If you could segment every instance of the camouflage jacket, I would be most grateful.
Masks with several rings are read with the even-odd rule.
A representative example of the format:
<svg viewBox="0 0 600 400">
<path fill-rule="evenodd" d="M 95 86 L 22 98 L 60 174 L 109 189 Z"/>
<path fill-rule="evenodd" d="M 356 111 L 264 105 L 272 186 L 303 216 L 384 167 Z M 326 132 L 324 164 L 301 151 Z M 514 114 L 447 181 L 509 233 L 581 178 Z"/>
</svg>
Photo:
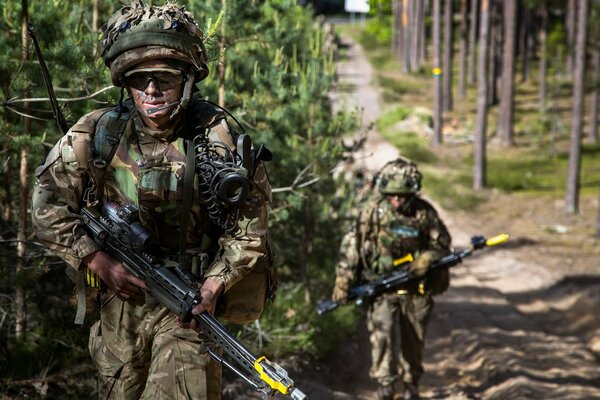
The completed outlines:
<svg viewBox="0 0 600 400">
<path fill-rule="evenodd" d="M 450 253 L 451 238 L 446 227 L 431 204 L 416 195 L 407 209 L 403 211 L 393 209 L 386 197 L 378 195 L 371 199 L 360 214 L 356 225 L 352 231 L 344 237 L 340 251 L 340 260 L 337 265 L 336 274 L 351 280 L 371 279 L 393 269 L 393 260 L 411 254 L 416 258 L 425 251 L 432 251 L 435 259 Z"/>
<path fill-rule="evenodd" d="M 176 253 L 178 245 L 180 214 L 183 197 L 183 180 L 186 163 L 184 141 L 181 137 L 183 123 L 178 124 L 172 132 L 155 132 L 148 129 L 135 110 L 127 125 L 106 172 L 104 192 L 104 199 L 115 201 L 120 204 L 132 203 L 138 206 L 142 223 L 151 231 L 157 244 L 162 248 Z M 102 109 L 82 117 L 54 147 L 48 155 L 45 162 L 36 171 L 37 181 L 34 190 L 32 212 L 33 225 L 36 235 L 52 251 L 77 270 L 81 268 L 82 258 L 99 249 L 81 227 L 82 222 L 78 212 L 84 204 L 83 197 L 91 175 L 89 166 L 79 160 L 74 149 L 74 143 L 84 142 L 91 147 L 91 140 L 84 135 L 94 132 L 94 123 Z M 263 164 L 257 170 L 251 190 L 241 210 L 240 226 L 242 231 L 234 235 L 224 234 L 209 220 L 207 212 L 199 197 L 195 183 L 187 236 L 188 247 L 212 254 L 214 258 L 204 275 L 224 284 L 226 291 L 252 269 L 260 258 L 265 257 L 267 250 L 267 209 L 271 196 L 270 184 Z M 222 115 L 209 122 L 209 139 L 222 141 L 234 149 L 226 119 Z"/>
</svg>

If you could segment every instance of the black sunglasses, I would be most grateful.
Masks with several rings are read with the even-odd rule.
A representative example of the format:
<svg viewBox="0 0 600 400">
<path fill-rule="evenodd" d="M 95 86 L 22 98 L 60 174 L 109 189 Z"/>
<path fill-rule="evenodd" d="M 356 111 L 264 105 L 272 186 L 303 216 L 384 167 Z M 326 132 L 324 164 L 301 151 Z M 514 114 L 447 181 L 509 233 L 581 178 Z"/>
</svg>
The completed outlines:
<svg viewBox="0 0 600 400">
<path fill-rule="evenodd" d="M 154 82 L 158 90 L 162 92 L 176 87 L 182 84 L 184 80 L 183 72 L 181 70 L 172 68 L 141 68 L 129 71 L 124 74 L 123 79 L 124 83 L 129 87 L 142 91 L 146 89 L 150 81 Z"/>
</svg>

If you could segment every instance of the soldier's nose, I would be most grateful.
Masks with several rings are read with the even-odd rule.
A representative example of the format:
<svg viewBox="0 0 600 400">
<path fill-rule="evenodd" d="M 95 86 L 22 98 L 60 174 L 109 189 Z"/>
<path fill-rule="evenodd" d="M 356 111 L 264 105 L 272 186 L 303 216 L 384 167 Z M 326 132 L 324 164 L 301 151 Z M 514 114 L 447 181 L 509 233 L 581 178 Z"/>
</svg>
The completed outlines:
<svg viewBox="0 0 600 400">
<path fill-rule="evenodd" d="M 159 93 L 160 91 L 158 86 L 153 79 L 149 79 L 148 82 L 148 83 L 144 91 L 145 93 L 149 95 Z"/>
</svg>

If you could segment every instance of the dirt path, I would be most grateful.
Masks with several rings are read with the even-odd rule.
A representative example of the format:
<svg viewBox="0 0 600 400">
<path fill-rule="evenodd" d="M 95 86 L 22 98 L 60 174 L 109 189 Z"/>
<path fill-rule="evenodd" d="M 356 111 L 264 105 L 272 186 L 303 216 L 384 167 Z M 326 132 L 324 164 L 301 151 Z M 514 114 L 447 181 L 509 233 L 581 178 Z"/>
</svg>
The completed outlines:
<svg viewBox="0 0 600 400">
<path fill-rule="evenodd" d="M 425 365 L 426 373 L 422 382 L 422 396 L 428 399 L 600 399 L 600 324 L 598 317 L 600 310 L 600 277 L 595 273 L 567 276 L 560 254 L 550 261 L 541 263 L 542 257 L 552 255 L 552 248 L 536 245 L 536 240 L 526 236 L 517 236 L 498 248 L 485 250 L 452 269 L 452 286 L 446 293 L 436 298 L 436 305 L 428 333 Z M 358 332 L 341 345 L 339 351 L 302 382 L 311 400 L 342 399 L 373 400 L 374 383 L 367 377 L 370 363 L 368 339 L 362 325 Z M 347 38 L 342 38 L 347 47 L 346 56 L 339 64 L 340 87 L 351 88 L 348 92 L 335 95 L 338 107 L 362 107 L 364 128 L 376 120 L 381 109 L 378 91 L 373 85 L 373 72 L 361 48 Z M 497 224 L 482 225 L 477 219 L 463 214 L 446 212 L 438 207 L 458 247 L 468 246 L 471 234 L 491 235 L 504 228 L 501 215 L 496 215 Z M 376 132 L 370 131 L 363 154 L 357 159 L 366 169 L 376 169 L 398 154 L 397 150 L 383 140 Z M 596 266 L 590 264 L 582 270 L 593 271 Z"/>
</svg>

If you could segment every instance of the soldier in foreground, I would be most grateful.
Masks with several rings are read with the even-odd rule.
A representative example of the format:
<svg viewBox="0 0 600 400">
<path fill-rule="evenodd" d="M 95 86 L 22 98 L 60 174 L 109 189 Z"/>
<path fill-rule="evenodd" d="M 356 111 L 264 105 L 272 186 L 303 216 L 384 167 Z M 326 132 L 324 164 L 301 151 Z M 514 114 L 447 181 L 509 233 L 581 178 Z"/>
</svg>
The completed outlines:
<svg viewBox="0 0 600 400">
<path fill-rule="evenodd" d="M 371 280 L 395 268 L 393 261 L 410 254 L 416 258 L 409 266 L 411 274 L 422 278 L 407 283 L 405 288 L 391 293 L 385 293 L 368 305 L 367 321 L 372 349 L 372 364 L 369 375 L 378 382 L 377 400 L 393 400 L 396 382 L 402 382 L 404 399 L 419 399 L 418 383 L 424 372 L 422 364 L 426 329 L 434 304 L 432 296 L 443 292 L 449 287 L 449 273 L 447 269 L 435 270 L 425 276 L 432 261 L 450 253 L 451 238 L 444 224 L 431 204 L 419 197 L 422 177 L 415 164 L 407 159 L 400 158 L 385 165 L 379 172 L 372 197 L 358 217 L 353 233 L 346 235 L 341 245 L 339 262 L 336 268 L 336 278 L 332 299 L 341 303 L 346 299 L 351 283 L 358 280 Z"/>
<path fill-rule="evenodd" d="M 214 345 L 203 335 L 184 323 L 146 292 L 145 282 L 128 272 L 122 264 L 100 249 L 83 229 L 79 210 L 108 202 L 136 206 L 141 224 L 151 232 L 155 249 L 164 260 L 177 263 L 199 277 L 201 285 L 198 289 L 202 302 L 192 310 L 192 314 L 214 313 L 219 295 L 224 295 L 267 258 L 267 205 L 270 200 L 270 187 L 263 164 L 259 162 L 246 177 L 229 175 L 230 181 L 241 182 L 242 200 L 231 199 L 233 213 L 223 209 L 223 204 L 200 190 L 201 177 L 194 161 L 202 161 L 205 166 L 219 168 L 206 159 L 211 143 L 219 143 L 216 153 L 234 154 L 236 146 L 224 113 L 199 99 L 195 85 L 208 75 L 202 32 L 190 14 L 172 2 L 158 8 L 136 1 L 114 14 L 104 27 L 103 56 L 114 85 L 122 89 L 119 106 L 95 111 L 81 118 L 55 146 L 43 164 L 36 170 L 37 182 L 34 192 L 32 215 L 34 228 L 39 239 L 71 266 L 80 283 L 84 273 L 95 273 L 102 281 L 99 295 L 101 319 L 91 327 L 89 349 L 99 373 L 99 398 L 130 399 L 221 399 L 221 365 L 209 357 L 207 349 Z M 258 293 L 247 293 L 246 304 L 265 303 Z M 126 91 L 131 99 L 122 101 Z"/>
</svg>

